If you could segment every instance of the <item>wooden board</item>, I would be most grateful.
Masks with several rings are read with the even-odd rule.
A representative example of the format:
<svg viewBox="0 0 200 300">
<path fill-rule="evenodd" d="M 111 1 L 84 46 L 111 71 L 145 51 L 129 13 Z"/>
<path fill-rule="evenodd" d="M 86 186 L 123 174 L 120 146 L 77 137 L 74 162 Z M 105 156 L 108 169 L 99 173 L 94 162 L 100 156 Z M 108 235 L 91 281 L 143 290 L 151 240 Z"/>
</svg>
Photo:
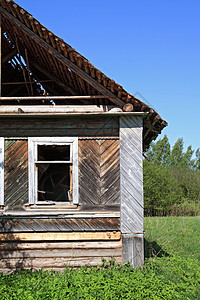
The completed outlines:
<svg viewBox="0 0 200 300">
<path fill-rule="evenodd" d="M 122 234 L 122 262 L 124 265 L 127 261 L 128 262 L 135 268 L 140 267 L 143 265 L 144 261 L 144 247 L 143 234 Z"/>
<path fill-rule="evenodd" d="M 100 232 L 105 231 L 120 231 L 120 221 L 119 217 L 99 217 L 87 218 L 83 216 L 79 215 L 80 216 L 75 218 L 72 216 L 67 218 L 62 216 L 62 218 L 56 217 L 40 217 L 42 216 L 36 218 L 32 217 L 23 217 L 25 216 L 17 217 L 6 217 L 8 218 L 2 217 L 0 219 L 0 233 L 9 233 L 30 232 L 28 233 L 35 232 L 85 232 L 96 231 Z"/>
<path fill-rule="evenodd" d="M 130 117 L 120 117 L 120 161 L 121 205 L 121 233 L 143 233 L 143 170 L 142 147 L 142 118 L 138 116 L 134 116 Z"/>
<path fill-rule="evenodd" d="M 54 232 L 48 233 L 37 233 L 33 232 L 35 233 L 1 233 L 0 236 L 0 241 L 69 241 L 90 240 L 119 240 L 121 236 L 120 232 L 73 232 L 67 233 L 63 232 L 55 233 Z"/>
</svg>

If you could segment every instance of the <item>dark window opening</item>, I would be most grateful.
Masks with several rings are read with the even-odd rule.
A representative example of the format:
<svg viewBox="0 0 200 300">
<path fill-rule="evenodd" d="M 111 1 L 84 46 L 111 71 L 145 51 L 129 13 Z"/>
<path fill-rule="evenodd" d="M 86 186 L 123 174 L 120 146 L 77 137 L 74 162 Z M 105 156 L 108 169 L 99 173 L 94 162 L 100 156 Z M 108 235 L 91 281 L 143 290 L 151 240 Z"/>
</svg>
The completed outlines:
<svg viewBox="0 0 200 300">
<path fill-rule="evenodd" d="M 72 184 L 71 173 L 71 164 L 58 164 L 54 163 L 52 164 L 44 163 L 39 163 L 41 164 L 37 164 L 38 170 L 38 201 L 42 201 L 65 202 L 71 202 L 72 189 L 71 184 Z"/>
<path fill-rule="evenodd" d="M 38 145 L 38 161 L 70 161 L 70 145 Z"/>
</svg>

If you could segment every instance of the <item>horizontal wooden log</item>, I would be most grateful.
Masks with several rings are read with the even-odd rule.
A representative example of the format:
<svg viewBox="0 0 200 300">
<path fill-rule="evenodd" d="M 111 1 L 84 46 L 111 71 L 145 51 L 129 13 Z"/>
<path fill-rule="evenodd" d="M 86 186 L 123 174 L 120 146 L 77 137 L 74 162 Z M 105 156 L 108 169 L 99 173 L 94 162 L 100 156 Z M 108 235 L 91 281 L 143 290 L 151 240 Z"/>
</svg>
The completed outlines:
<svg viewBox="0 0 200 300">
<path fill-rule="evenodd" d="M 89 95 L 87 96 L 81 95 L 79 96 L 32 96 L 28 97 L 28 96 L 21 97 L 15 96 L 17 97 L 0 97 L 0 101 L 25 101 L 32 100 L 30 101 L 43 100 L 69 100 L 86 99 L 102 99 L 106 98 L 106 96 L 100 95 Z"/>
<path fill-rule="evenodd" d="M 6 269 L 7 270 L 11 269 L 13 270 L 21 268 L 32 268 L 36 269 L 47 268 L 59 268 L 64 269 L 66 265 L 67 266 L 72 266 L 79 267 L 85 265 L 92 266 L 103 265 L 101 257 L 82 257 L 70 258 L 72 257 L 66 258 L 60 257 L 58 258 L 36 258 L 14 259 L 9 259 L 5 258 L 0 260 L 0 270 L 3 270 L 4 273 Z M 118 263 L 121 263 L 122 261 L 121 257 L 115 257 L 114 255 L 109 258 L 114 257 Z"/>
<path fill-rule="evenodd" d="M 9 234 L 5 233 L 0 234 L 0 241 L 49 241 L 53 240 L 56 241 L 63 240 L 61 241 L 73 240 L 77 241 L 82 240 L 119 240 L 121 236 L 120 232 L 80 232 L 72 233 L 74 232 L 66 233 L 62 232 L 64 233 L 7 233 Z"/>
<path fill-rule="evenodd" d="M 74 249 L 112 249 L 121 248 L 122 244 L 122 240 L 114 240 L 110 241 L 106 240 L 104 241 L 84 241 L 76 242 L 78 241 L 73 241 L 63 242 L 65 241 L 57 242 L 59 241 L 51 242 L 44 242 L 40 241 L 26 242 L 17 242 L 13 241 L 9 242 L 0 242 L 0 252 L 4 251 L 5 252 L 15 251 L 26 250 L 26 251 L 33 250 L 56 250 L 56 249 L 61 250 L 65 249 L 68 250 L 73 248 Z"/>
<path fill-rule="evenodd" d="M 117 247 L 119 248 L 115 248 L 115 250 L 111 249 L 77 249 L 71 248 L 73 249 L 69 249 L 57 250 L 59 249 L 53 250 L 48 250 L 44 249 L 38 250 L 18 251 L 0 252 L 0 259 L 13 258 L 19 258 L 23 259 L 28 258 L 57 258 L 61 257 L 65 258 L 86 257 L 104 257 L 121 256 L 122 251 L 121 247 Z"/>
</svg>

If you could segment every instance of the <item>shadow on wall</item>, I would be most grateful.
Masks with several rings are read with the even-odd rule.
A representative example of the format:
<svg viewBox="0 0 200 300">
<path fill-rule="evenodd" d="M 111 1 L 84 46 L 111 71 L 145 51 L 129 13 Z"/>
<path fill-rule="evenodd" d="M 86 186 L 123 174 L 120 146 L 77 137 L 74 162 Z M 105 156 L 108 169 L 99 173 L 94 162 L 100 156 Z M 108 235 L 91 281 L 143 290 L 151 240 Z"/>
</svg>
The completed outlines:
<svg viewBox="0 0 200 300">
<path fill-rule="evenodd" d="M 0 233 L 1 231 L 0 238 L 0 272 L 7 273 L 19 271 L 25 267 L 32 268 L 32 261 L 31 261 L 29 253 L 27 253 L 26 249 L 28 244 L 21 242 L 15 238 L 15 234 L 13 231 L 14 224 L 12 220 L 6 219 L 1 219 L 0 222 Z"/>
<path fill-rule="evenodd" d="M 169 253 L 165 252 L 162 248 L 162 247 L 158 245 L 156 241 L 149 242 L 145 239 L 144 238 L 145 244 L 144 242 L 145 250 L 145 260 L 146 258 L 155 257 L 161 257 L 165 256 L 165 257 L 169 256 Z"/>
</svg>

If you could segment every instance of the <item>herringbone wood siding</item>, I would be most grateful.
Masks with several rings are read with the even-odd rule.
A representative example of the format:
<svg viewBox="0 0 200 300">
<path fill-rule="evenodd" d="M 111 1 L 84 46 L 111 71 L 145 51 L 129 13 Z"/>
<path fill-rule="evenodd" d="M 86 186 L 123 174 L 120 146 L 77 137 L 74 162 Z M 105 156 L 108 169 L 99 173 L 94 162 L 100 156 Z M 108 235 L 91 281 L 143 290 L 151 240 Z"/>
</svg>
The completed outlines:
<svg viewBox="0 0 200 300">
<path fill-rule="evenodd" d="M 120 203 L 120 178 L 119 155 L 119 140 L 79 140 L 79 182 L 80 202 L 81 204 L 100 205 L 112 205 Z"/>
<path fill-rule="evenodd" d="M 21 205 L 28 202 L 28 142 L 23 140 L 5 140 L 5 205 L 16 206 Z"/>
</svg>

